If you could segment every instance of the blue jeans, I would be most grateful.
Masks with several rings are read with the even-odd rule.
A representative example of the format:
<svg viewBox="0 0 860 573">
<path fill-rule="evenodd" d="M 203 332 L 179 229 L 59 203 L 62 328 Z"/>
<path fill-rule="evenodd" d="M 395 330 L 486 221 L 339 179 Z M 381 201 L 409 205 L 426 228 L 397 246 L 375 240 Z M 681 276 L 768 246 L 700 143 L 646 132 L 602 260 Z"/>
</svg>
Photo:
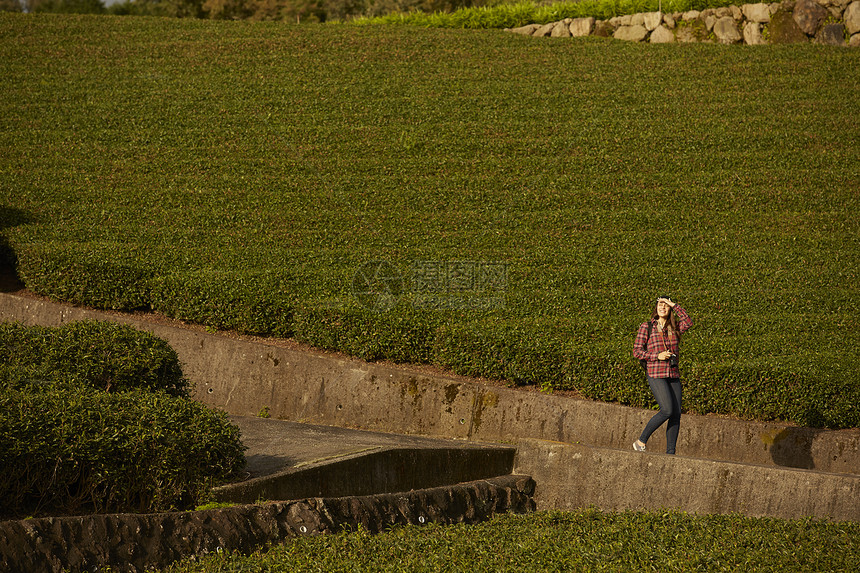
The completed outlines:
<svg viewBox="0 0 860 573">
<path fill-rule="evenodd" d="M 650 437 L 662 424 L 668 420 L 666 432 L 667 441 L 666 454 L 675 454 L 676 444 L 679 432 L 681 412 L 682 388 L 680 378 L 648 378 L 649 385 L 660 409 L 648 422 L 639 439 L 642 443 L 646 443 Z"/>
</svg>

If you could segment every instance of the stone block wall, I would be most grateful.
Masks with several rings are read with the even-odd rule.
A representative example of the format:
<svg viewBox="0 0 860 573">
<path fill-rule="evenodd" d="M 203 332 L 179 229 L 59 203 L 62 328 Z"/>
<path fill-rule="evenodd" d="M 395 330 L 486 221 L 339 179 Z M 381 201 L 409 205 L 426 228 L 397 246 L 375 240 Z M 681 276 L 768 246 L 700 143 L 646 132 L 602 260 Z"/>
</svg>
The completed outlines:
<svg viewBox="0 0 860 573">
<path fill-rule="evenodd" d="M 110 565 L 114 571 L 140 572 L 163 568 L 177 560 L 222 551 L 247 553 L 291 538 L 353 530 L 360 526 L 374 534 L 396 524 L 455 523 L 477 523 L 504 512 L 527 513 L 535 510 L 535 483 L 530 477 L 510 475 L 451 486 L 397 493 L 354 497 L 316 498 L 188 512 L 149 514 L 124 514 L 45 518 L 0 522 L 0 570 L 9 572 L 80 573 L 100 570 Z"/>
<path fill-rule="evenodd" d="M 508 30 L 515 33 L 537 37 L 578 37 L 590 35 L 637 42 L 668 43 L 676 42 L 687 43 L 696 42 L 757 45 L 813 42 L 829 45 L 859 47 L 860 43 L 860 0 L 785 0 L 781 2 L 750 4 L 672 14 L 657 12 L 641 13 L 600 20 L 593 18 L 570 18 L 542 25 L 532 24 Z"/>
</svg>

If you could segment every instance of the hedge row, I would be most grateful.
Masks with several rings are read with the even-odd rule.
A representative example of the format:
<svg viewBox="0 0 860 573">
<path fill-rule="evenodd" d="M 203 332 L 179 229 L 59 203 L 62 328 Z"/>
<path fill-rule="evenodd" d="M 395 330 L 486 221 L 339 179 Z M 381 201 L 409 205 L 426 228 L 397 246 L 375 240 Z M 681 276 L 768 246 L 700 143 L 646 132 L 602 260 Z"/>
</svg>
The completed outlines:
<svg viewBox="0 0 860 573">
<path fill-rule="evenodd" d="M 417 309 L 405 299 L 391 309 L 365 308 L 351 295 L 314 304 L 276 275 L 237 271 L 184 273 L 155 278 L 140 290 L 156 294 L 151 308 L 170 316 L 218 328 L 256 334 L 290 336 L 319 348 L 344 352 L 363 359 L 433 364 L 463 375 L 506 380 L 515 385 L 535 384 L 547 391 L 574 390 L 591 399 L 618 402 L 638 407 L 655 406 L 637 361 L 632 357 L 632 342 L 640 317 L 620 317 L 610 333 L 595 333 L 574 322 L 567 325 L 557 320 L 540 320 L 504 315 L 492 310 L 481 313 L 439 312 Z M 701 414 L 716 413 L 762 420 L 785 420 L 806 426 L 835 428 L 860 427 L 860 412 L 854 406 L 860 399 L 860 385 L 839 376 L 842 365 L 818 360 L 805 363 L 797 359 L 792 348 L 783 348 L 786 332 L 750 329 L 758 347 L 772 345 L 772 354 L 750 356 L 751 338 L 742 338 L 731 348 L 723 337 L 716 352 L 697 339 L 703 325 L 697 325 L 684 340 L 685 410 Z M 32 253 L 18 253 L 21 272 L 38 293 L 40 284 L 52 284 L 53 276 L 39 276 L 33 268 L 58 268 L 55 264 L 29 265 Z M 107 273 L 100 281 L 96 280 L 107 261 L 89 267 L 80 260 L 75 262 L 75 274 L 92 274 L 94 284 L 101 285 L 99 292 L 120 290 Z M 716 333 L 701 333 L 704 338 L 716 338 Z M 768 339 L 767 331 L 780 335 Z"/>
<path fill-rule="evenodd" d="M 83 245 L 74 242 L 27 245 L 25 261 L 19 261 L 19 276 L 26 285 L 40 277 L 51 277 L 51 281 L 40 281 L 39 292 L 46 296 L 76 304 L 85 304 L 105 309 L 128 310 L 145 307 L 152 295 L 149 286 L 156 275 L 156 270 L 150 265 L 139 264 L 140 257 L 125 244 L 117 243 Z M 23 251 L 16 248 L 16 255 Z"/>
<path fill-rule="evenodd" d="M 192 508 L 205 499 L 211 486 L 234 477 L 245 462 L 238 428 L 221 412 L 211 410 L 191 399 L 175 353 L 165 341 L 126 326 L 108 322 L 85 321 L 54 328 L 0 322 L 0 458 L 4 459 L 0 475 L 0 516 L 93 512 L 144 512 Z"/>
<path fill-rule="evenodd" d="M 163 391 L 173 396 L 188 397 L 190 384 L 183 376 L 178 357 L 174 349 L 165 341 L 149 333 L 139 331 L 129 326 L 110 322 L 80 321 L 56 327 L 27 326 L 13 322 L 0 322 L 0 381 L 8 387 L 21 387 L 44 381 L 61 381 L 77 386 L 88 386 L 107 392 L 134 390 Z"/>
<path fill-rule="evenodd" d="M 159 277 L 152 282 L 152 297 L 149 303 L 151 308 L 169 317 L 206 325 L 217 329 L 238 331 L 250 334 L 290 337 L 294 299 L 278 282 L 279 275 L 267 272 L 242 274 L 213 270 L 205 270 L 191 273 L 175 273 Z"/>
<path fill-rule="evenodd" d="M 40 294 L 62 301 L 121 311 L 152 309 L 172 318 L 204 324 L 214 328 L 237 330 L 244 333 L 267 335 L 290 336 L 291 308 L 294 300 L 278 283 L 284 277 L 268 272 L 240 274 L 208 269 L 186 273 L 166 273 L 154 265 L 146 253 L 138 253 L 120 244 L 47 243 L 38 245 L 28 244 L 17 249 L 18 273 L 22 281 Z"/>
<path fill-rule="evenodd" d="M 0 479 L 0 515 L 22 516 L 46 513 L 55 514 L 130 512 L 149 512 L 193 508 L 205 499 L 211 487 L 235 475 L 245 462 L 237 428 L 231 424 L 225 415 L 191 400 L 142 390 L 114 393 L 59 383 L 45 383 L 41 385 L 15 389 L 5 388 L 0 399 L 0 453 L 4 461 Z"/>
<path fill-rule="evenodd" d="M 857 571 L 860 567 L 860 523 L 756 518 L 739 515 L 698 515 L 672 511 L 604 512 L 591 507 L 568 512 L 548 511 L 525 514 L 503 514 L 479 524 L 397 526 L 375 536 L 362 529 L 331 535 L 307 535 L 249 555 L 225 552 L 175 563 L 164 573 L 206 573 L 214 571 L 349 571 L 358 573 L 385 571 L 444 572 L 467 571 L 472 573 L 582 571 L 609 572 L 632 571 L 714 572 L 749 571 L 792 573 Z"/>
</svg>

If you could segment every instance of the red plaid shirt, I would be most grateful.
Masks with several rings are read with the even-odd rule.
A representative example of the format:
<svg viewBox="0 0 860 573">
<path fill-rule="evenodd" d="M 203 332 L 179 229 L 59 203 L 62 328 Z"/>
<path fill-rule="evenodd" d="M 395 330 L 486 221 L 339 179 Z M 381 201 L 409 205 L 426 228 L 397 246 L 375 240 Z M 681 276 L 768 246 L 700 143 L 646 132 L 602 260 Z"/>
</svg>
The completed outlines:
<svg viewBox="0 0 860 573">
<path fill-rule="evenodd" d="M 679 348 L 680 336 L 672 332 L 668 328 L 662 331 L 657 326 L 658 320 L 654 318 L 650 339 L 648 335 L 648 322 L 641 323 L 633 348 L 633 355 L 638 359 L 645 359 L 647 363 L 647 376 L 654 378 L 680 378 L 680 373 L 677 367 L 670 367 L 670 360 L 658 360 L 657 356 L 666 349 L 679 356 Z M 692 326 L 692 321 L 684 309 L 676 303 L 671 311 L 676 313 L 678 320 L 678 328 L 682 334 Z"/>
</svg>

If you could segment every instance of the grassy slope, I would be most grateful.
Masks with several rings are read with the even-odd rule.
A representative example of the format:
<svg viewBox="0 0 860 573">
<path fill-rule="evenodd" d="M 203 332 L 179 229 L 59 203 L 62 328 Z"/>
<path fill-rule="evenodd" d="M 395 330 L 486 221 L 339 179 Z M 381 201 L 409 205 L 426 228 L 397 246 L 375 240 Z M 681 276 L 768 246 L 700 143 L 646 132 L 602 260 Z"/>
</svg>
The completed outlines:
<svg viewBox="0 0 860 573">
<path fill-rule="evenodd" d="M 104 257 L 108 252 L 179 280 L 235 284 L 267 272 L 308 305 L 352 305 L 351 278 L 363 262 L 383 258 L 407 274 L 413 260 L 502 260 L 510 265 L 505 307 L 485 320 L 457 312 L 440 320 L 484 328 L 501 323 L 561 341 L 566 349 L 628 358 L 632 335 L 655 294 L 667 291 L 689 308 L 697 323 L 684 348 L 692 377 L 713 367 L 720 377 L 738 368 L 764 372 L 762 379 L 744 380 L 743 393 L 766 394 L 769 374 L 789 380 L 825 379 L 839 393 L 857 386 L 860 317 L 858 306 L 860 150 L 856 112 L 860 98 L 860 51 L 809 46 L 753 48 L 706 45 L 650 46 L 590 38 L 560 41 L 525 38 L 499 31 L 426 30 L 382 27 L 297 27 L 274 24 L 0 14 L 0 197 L 9 242 L 22 252 L 47 248 Z M 648 396 L 627 396 L 608 388 L 595 394 L 634 403 Z M 744 415 L 743 402 L 731 411 Z"/>
</svg>

